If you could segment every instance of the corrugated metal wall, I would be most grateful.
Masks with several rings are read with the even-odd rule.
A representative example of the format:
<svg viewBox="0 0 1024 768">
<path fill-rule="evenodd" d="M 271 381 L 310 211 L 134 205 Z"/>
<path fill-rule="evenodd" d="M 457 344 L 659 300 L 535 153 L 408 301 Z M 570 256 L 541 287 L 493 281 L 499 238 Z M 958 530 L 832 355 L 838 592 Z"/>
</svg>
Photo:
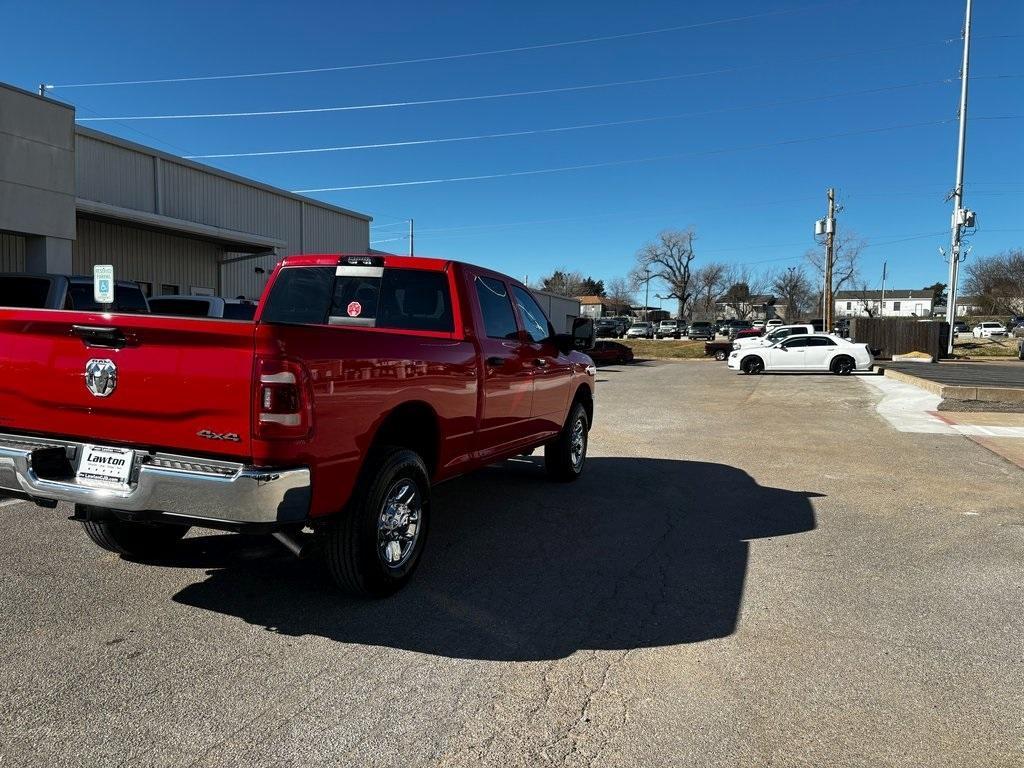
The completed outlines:
<svg viewBox="0 0 1024 768">
<path fill-rule="evenodd" d="M 0 271 L 12 272 L 25 271 L 25 237 L 11 233 L 0 232 Z"/>
<path fill-rule="evenodd" d="M 76 171 L 79 198 L 282 241 L 278 252 L 221 267 L 221 295 L 258 297 L 273 266 L 284 254 L 324 252 L 365 253 L 369 247 L 369 223 L 366 219 L 238 178 L 80 127 L 76 136 Z M 139 228 L 125 227 L 121 230 L 97 228 L 98 222 L 81 219 L 88 231 L 79 234 L 80 245 L 75 248 L 75 270 L 90 270 L 93 263 L 114 263 L 128 254 L 159 253 L 159 259 L 150 270 L 146 263 L 124 262 L 131 278 L 156 283 L 164 281 L 164 276 L 183 286 L 201 284 L 187 281 L 203 279 L 202 285 L 216 286 L 205 269 L 199 271 L 193 260 L 201 253 L 221 253 L 220 247 L 193 238 L 164 235 L 142 242 Z M 104 247 L 112 247 L 119 256 L 103 256 Z M 178 258 L 184 261 L 180 267 L 173 265 Z M 228 258 L 244 254 L 223 254 Z"/>
<path fill-rule="evenodd" d="M 75 156 L 77 197 L 140 211 L 157 212 L 155 202 L 154 157 L 125 147 L 77 134 Z"/>
<path fill-rule="evenodd" d="M 162 284 L 177 285 L 180 293 L 187 295 L 192 287 L 210 288 L 217 292 L 218 262 L 224 250 L 216 244 L 109 222 L 80 218 L 78 222 L 78 237 L 73 246 L 73 269 L 76 274 L 89 275 L 94 264 L 113 264 L 116 279 L 138 280 L 150 283 L 153 287 L 153 295 L 160 293 Z"/>
</svg>

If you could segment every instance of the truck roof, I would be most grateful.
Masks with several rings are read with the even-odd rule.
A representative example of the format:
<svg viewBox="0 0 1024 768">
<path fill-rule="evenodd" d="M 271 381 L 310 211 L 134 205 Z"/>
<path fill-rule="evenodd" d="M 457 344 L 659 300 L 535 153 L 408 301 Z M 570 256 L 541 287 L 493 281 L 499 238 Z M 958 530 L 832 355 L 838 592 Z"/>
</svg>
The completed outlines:
<svg viewBox="0 0 1024 768">
<path fill-rule="evenodd" d="M 293 255 L 285 257 L 280 263 L 282 267 L 301 266 L 337 266 L 339 260 L 350 256 L 355 257 L 382 259 L 385 267 L 434 270 L 441 271 L 454 262 L 450 260 L 431 258 L 402 256 L 386 254 L 350 254 L 336 253 L 334 254 L 315 254 Z"/>
</svg>

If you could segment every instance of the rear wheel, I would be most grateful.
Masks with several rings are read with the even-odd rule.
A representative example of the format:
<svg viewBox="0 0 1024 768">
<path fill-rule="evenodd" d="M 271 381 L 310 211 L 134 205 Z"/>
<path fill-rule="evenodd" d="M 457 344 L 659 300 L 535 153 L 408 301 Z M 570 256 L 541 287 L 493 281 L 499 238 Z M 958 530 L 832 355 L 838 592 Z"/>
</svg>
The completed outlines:
<svg viewBox="0 0 1024 768">
<path fill-rule="evenodd" d="M 831 370 L 834 374 L 841 375 L 850 375 L 855 368 L 855 361 L 849 357 L 844 355 L 836 357 L 831 363 Z"/>
<path fill-rule="evenodd" d="M 95 544 L 104 549 L 132 559 L 151 559 L 166 555 L 188 532 L 189 526 L 160 523 L 129 522 L 118 520 L 105 520 L 101 521 L 83 520 L 82 525 L 86 533 Z"/>
<path fill-rule="evenodd" d="M 570 410 L 568 419 L 556 440 L 545 445 L 545 467 L 549 475 L 556 480 L 566 482 L 575 480 L 581 475 L 585 462 L 588 443 L 589 422 L 586 411 L 581 403 L 576 402 Z"/>
<path fill-rule="evenodd" d="M 725 350 L 717 350 L 714 356 L 716 360 L 721 361 L 725 361 L 727 358 L 727 354 Z"/>
<path fill-rule="evenodd" d="M 418 563 L 426 541 L 430 507 L 430 485 L 427 469 L 421 457 L 410 449 L 387 447 L 374 452 L 369 460 L 348 506 L 324 532 L 324 548 L 328 570 L 336 585 L 345 592 L 360 597 L 387 597 L 408 583 Z"/>
<path fill-rule="evenodd" d="M 762 358 L 755 356 L 750 356 L 743 361 L 742 370 L 749 375 L 756 375 L 762 373 L 765 367 Z"/>
</svg>

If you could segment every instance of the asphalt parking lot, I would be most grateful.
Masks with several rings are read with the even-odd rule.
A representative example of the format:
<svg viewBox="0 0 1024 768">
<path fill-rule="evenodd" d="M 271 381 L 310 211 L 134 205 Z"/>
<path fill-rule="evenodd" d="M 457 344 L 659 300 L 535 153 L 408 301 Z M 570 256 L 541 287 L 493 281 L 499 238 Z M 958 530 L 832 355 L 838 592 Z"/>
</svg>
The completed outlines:
<svg viewBox="0 0 1024 768">
<path fill-rule="evenodd" d="M 1022 470 L 964 437 L 897 431 L 873 410 L 880 393 L 856 377 L 802 375 L 739 377 L 712 361 L 602 368 L 587 473 L 576 485 L 548 484 L 536 458 L 511 461 L 437 488 L 432 538 L 414 584 L 388 602 L 356 603 L 330 594 L 312 564 L 296 561 L 273 541 L 193 532 L 174 559 L 157 565 L 129 563 L 94 547 L 61 508 L 47 511 L 25 503 L 0 506 L 0 766 L 103 766 L 734 765 L 1007 766 L 1024 764 L 1024 624 Z"/>
</svg>

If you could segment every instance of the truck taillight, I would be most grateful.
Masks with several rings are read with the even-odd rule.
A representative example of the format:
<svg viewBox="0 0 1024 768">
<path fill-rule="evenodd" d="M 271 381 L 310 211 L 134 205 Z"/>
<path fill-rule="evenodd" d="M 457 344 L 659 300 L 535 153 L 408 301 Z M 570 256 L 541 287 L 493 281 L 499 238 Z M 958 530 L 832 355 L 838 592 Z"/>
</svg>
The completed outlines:
<svg viewBox="0 0 1024 768">
<path fill-rule="evenodd" d="M 254 437 L 258 439 L 301 438 L 307 437 L 312 428 L 312 395 L 309 375 L 304 367 L 296 361 L 273 358 L 258 358 L 256 365 L 253 428 Z"/>
</svg>

